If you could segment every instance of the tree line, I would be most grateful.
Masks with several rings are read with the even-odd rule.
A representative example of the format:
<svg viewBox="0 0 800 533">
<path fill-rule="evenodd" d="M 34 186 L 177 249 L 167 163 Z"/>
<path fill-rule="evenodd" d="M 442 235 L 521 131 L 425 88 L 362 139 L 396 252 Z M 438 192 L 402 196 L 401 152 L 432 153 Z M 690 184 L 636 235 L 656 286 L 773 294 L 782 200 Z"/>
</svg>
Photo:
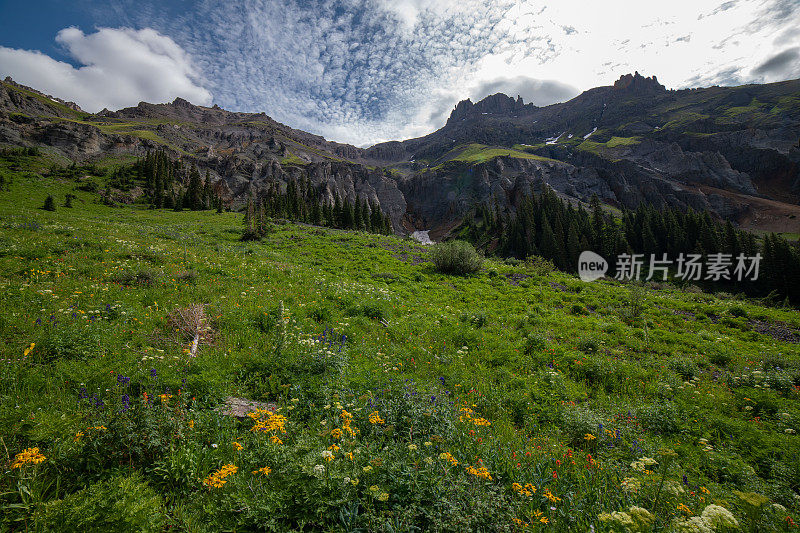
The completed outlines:
<svg viewBox="0 0 800 533">
<path fill-rule="evenodd" d="M 220 213 L 223 207 L 222 200 L 213 188 L 209 172 L 202 178 L 195 164 L 188 165 L 180 160 L 172 160 L 165 151 L 159 150 L 152 152 L 148 152 L 146 156 L 135 163 L 131 170 L 135 174 L 137 179 L 144 182 L 144 190 L 150 204 L 155 208 L 169 208 L 179 211 L 184 209 L 197 210 L 215 209 Z"/>
<path fill-rule="evenodd" d="M 267 221 L 272 218 L 279 218 L 321 226 L 386 234 L 390 234 L 392 230 L 391 220 L 382 210 L 377 202 L 357 196 L 353 202 L 346 198 L 342 199 L 336 194 L 333 202 L 325 201 L 320 190 L 314 187 L 308 178 L 298 180 L 293 178 L 288 181 L 284 190 L 280 182 L 272 182 L 264 193 L 255 198 L 250 197 L 245 209 L 244 222 L 245 228 L 243 236 L 245 240 L 262 237 L 267 233 Z"/>
<path fill-rule="evenodd" d="M 665 254 L 673 260 L 681 254 L 699 254 L 706 258 L 714 254 L 730 254 L 734 260 L 741 254 L 750 258 L 761 253 L 758 281 L 734 284 L 732 280 L 719 280 L 718 285 L 726 285 L 733 290 L 762 295 L 770 293 L 800 304 L 800 249 L 780 236 L 770 234 L 758 239 L 754 234 L 737 229 L 731 223 L 717 220 L 708 213 L 676 208 L 659 208 L 643 204 L 634 210 L 623 209 L 620 217 L 612 216 L 603 210 L 596 196 L 592 198 L 588 210 L 581 204 L 576 207 L 560 198 L 547 187 L 541 194 L 525 197 L 513 211 L 500 209 L 497 204 L 480 204 L 467 216 L 457 235 L 502 256 L 523 259 L 535 255 L 546 258 L 564 272 L 577 272 L 579 254 L 586 250 L 594 251 L 608 260 L 611 269 L 609 275 L 614 275 L 614 259 L 623 254 L 644 254 L 646 259 L 653 255 L 659 258 Z"/>
</svg>

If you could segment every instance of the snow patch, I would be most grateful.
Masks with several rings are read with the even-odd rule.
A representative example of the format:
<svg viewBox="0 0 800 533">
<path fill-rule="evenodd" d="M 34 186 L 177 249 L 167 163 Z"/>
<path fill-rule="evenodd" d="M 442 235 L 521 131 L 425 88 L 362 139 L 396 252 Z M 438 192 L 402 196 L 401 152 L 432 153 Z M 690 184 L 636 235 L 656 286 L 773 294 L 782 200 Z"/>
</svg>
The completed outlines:
<svg viewBox="0 0 800 533">
<path fill-rule="evenodd" d="M 545 143 L 548 145 L 552 145 L 557 143 L 558 141 L 566 132 L 562 132 L 562 133 L 557 136 L 558 137 L 553 137 L 546 139 Z"/>
<path fill-rule="evenodd" d="M 424 245 L 431 245 L 435 244 L 429 237 L 429 230 L 419 231 L 420 230 L 411 233 L 411 238 Z"/>
<path fill-rule="evenodd" d="M 596 126 L 591 132 L 587 134 L 582 138 L 587 139 L 592 135 L 592 134 L 596 132 L 598 128 Z"/>
</svg>

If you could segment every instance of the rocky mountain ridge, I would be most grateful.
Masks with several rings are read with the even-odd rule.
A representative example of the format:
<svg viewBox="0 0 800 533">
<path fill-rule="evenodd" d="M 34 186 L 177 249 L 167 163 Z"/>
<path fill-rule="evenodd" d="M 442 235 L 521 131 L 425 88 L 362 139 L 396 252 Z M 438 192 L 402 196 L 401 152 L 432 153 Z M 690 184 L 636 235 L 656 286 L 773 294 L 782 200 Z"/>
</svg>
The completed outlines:
<svg viewBox="0 0 800 533">
<path fill-rule="evenodd" d="M 770 229 L 770 225 L 800 232 L 800 80 L 770 84 L 669 91 L 654 77 L 644 77 L 638 73 L 622 76 L 614 85 L 588 90 L 568 102 L 541 107 L 499 93 L 474 103 L 467 99 L 456 105 L 443 128 L 421 138 L 383 143 L 365 149 L 339 143 L 280 124 L 263 113 L 230 112 L 217 107 L 199 107 L 179 98 L 168 104 L 141 103 L 134 107 L 94 114 L 7 79 L 0 84 L 0 145 L 39 146 L 55 156 L 78 161 L 95 161 L 110 157 L 139 157 L 151 150 L 162 149 L 209 172 L 228 204 L 236 207 L 250 194 L 258 194 L 273 183 L 308 178 L 329 202 L 337 195 L 352 201 L 359 195 L 381 204 L 399 234 L 429 228 L 435 238 L 445 235 L 476 203 L 487 202 L 512 211 L 518 199 L 547 185 L 567 200 L 586 202 L 595 194 L 608 205 L 634 208 L 642 202 L 704 209 L 757 229 Z"/>
</svg>

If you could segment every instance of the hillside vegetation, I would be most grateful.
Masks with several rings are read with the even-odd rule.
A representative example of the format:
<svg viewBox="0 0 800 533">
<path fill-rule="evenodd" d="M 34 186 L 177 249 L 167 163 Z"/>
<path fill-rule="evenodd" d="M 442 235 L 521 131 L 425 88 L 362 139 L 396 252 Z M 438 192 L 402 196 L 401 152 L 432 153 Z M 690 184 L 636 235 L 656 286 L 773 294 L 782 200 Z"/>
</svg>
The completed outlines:
<svg viewBox="0 0 800 533">
<path fill-rule="evenodd" d="M 0 464 L 0 530 L 81 531 L 710 531 L 782 531 L 794 528 L 800 511 L 800 406 L 800 319 L 796 311 L 665 285 L 637 286 L 608 281 L 584 283 L 541 262 L 485 260 L 479 272 L 467 276 L 441 275 L 428 260 L 429 250 L 397 237 L 280 223 L 260 242 L 241 242 L 242 214 L 106 206 L 71 177 L 45 178 L 40 174 L 50 163 L 34 156 L 1 171 L 7 188 L 0 192 Z M 228 416 L 232 398 L 260 401 L 240 417 Z M 55 199 L 55 212 L 41 209 L 48 194 Z"/>
</svg>

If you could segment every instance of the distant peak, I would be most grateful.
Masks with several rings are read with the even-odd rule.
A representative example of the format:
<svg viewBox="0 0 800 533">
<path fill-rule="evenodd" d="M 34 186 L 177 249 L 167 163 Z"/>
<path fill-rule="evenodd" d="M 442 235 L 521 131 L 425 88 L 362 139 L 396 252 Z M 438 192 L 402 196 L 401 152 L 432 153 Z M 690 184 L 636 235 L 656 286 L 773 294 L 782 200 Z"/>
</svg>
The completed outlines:
<svg viewBox="0 0 800 533">
<path fill-rule="evenodd" d="M 188 108 L 194 107 L 191 103 L 184 99 L 180 97 L 176 97 L 172 103 L 173 106 L 184 107 L 190 107 Z"/>
<path fill-rule="evenodd" d="M 486 115 L 508 115 L 527 107 L 536 107 L 531 104 L 525 104 L 520 95 L 515 99 L 503 93 L 498 93 L 490 95 L 475 103 L 468 99 L 460 101 L 453 110 L 448 120 L 448 124 L 454 123 L 469 116 Z"/>
<path fill-rule="evenodd" d="M 614 89 L 620 91 L 627 91 L 641 93 L 662 92 L 666 90 L 664 86 L 659 83 L 656 76 L 648 77 L 643 77 L 637 71 L 633 74 L 626 74 L 620 77 L 614 84 Z"/>
</svg>

